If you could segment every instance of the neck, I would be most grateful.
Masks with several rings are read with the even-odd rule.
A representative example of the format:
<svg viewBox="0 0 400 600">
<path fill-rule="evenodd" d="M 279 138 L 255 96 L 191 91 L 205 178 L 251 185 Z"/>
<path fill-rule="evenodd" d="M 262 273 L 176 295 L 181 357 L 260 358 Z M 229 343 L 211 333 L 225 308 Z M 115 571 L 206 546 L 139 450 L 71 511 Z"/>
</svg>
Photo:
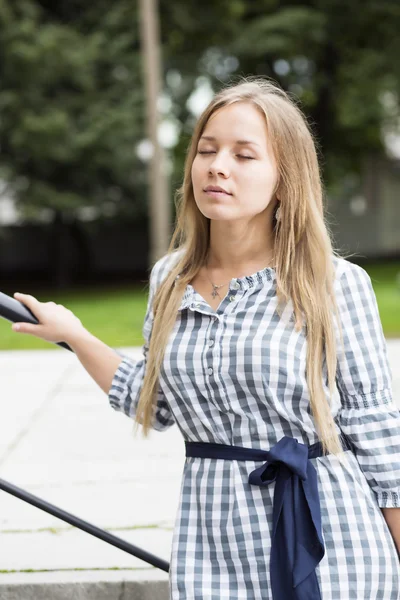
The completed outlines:
<svg viewBox="0 0 400 600">
<path fill-rule="evenodd" d="M 222 221 L 210 220 L 210 245 L 206 264 L 209 270 L 233 273 L 256 266 L 256 270 L 269 266 L 274 266 L 274 244 L 273 232 L 269 230 L 264 220 L 261 227 L 255 220 L 245 223 L 241 221 Z"/>
</svg>

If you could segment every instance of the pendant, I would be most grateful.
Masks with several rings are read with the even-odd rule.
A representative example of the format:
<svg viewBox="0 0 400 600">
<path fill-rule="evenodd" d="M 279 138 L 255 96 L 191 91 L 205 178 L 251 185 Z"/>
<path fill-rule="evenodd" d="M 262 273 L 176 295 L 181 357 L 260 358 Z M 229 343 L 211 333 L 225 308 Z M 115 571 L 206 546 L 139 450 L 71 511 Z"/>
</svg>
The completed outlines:
<svg viewBox="0 0 400 600">
<path fill-rule="evenodd" d="M 217 290 L 217 287 L 215 286 L 214 285 L 212 293 L 212 297 L 215 298 L 217 296 L 219 296 L 219 294 Z"/>
</svg>

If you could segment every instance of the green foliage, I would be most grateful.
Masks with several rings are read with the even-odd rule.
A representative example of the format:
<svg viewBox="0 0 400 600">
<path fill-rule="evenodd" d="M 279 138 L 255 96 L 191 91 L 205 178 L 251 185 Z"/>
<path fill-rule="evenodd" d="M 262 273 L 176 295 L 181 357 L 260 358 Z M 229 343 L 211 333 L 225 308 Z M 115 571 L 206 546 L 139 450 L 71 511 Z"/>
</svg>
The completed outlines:
<svg viewBox="0 0 400 600">
<path fill-rule="evenodd" d="M 326 184 L 333 184 L 348 172 L 360 173 L 363 158 L 370 153 L 385 154 L 382 129 L 399 131 L 400 61 L 400 3 L 396 0 L 362 2 L 358 0 L 321 0 L 315 1 L 261 0 L 249 2 L 220 3 L 174 2 L 175 14 L 190 13 L 190 29 L 185 37 L 166 0 L 161 0 L 167 65 L 189 75 L 194 72 L 210 76 L 215 90 L 237 75 L 265 75 L 271 77 L 298 99 L 311 124 L 323 156 L 322 163 Z M 233 69 L 229 69 L 229 57 L 236 57 L 237 63 Z M 173 35 L 180 43 L 170 42 Z M 169 54 L 168 47 L 174 47 L 173 53 Z"/>
<path fill-rule="evenodd" d="M 97 21 L 93 22 L 85 11 L 71 15 L 69 22 L 60 22 L 55 14 L 31 0 L 11 2 L 3 0 L 0 15 L 0 49 L 2 56 L 0 67 L 2 86 L 0 91 L 1 133 L 2 144 L 0 157 L 3 176 L 11 183 L 21 204 L 59 209 L 72 212 L 79 206 L 91 204 L 110 209 L 110 205 L 118 205 L 118 210 L 141 213 L 145 211 L 145 203 L 132 198 L 143 198 L 145 185 L 142 167 L 134 151 L 143 129 L 143 95 L 136 33 L 123 22 L 127 15 L 123 3 L 108 12 L 97 14 Z"/>
<path fill-rule="evenodd" d="M 115 212 L 140 216 L 146 215 L 146 169 L 136 156 L 135 146 L 145 135 L 145 101 L 140 49 L 138 3 L 127 0 L 88 2 L 81 0 L 0 0 L 0 139 L 0 174 L 18 194 L 18 199 L 29 213 L 39 206 L 70 212 L 83 205 L 95 205 L 108 214 Z M 172 191 L 180 184 L 187 143 L 195 120 L 186 103 L 201 75 L 209 78 L 214 90 L 238 75 L 260 74 L 271 77 L 298 99 L 311 124 L 322 153 L 325 181 L 332 185 L 349 172 L 359 173 L 363 159 L 368 153 L 384 154 L 383 131 L 398 128 L 400 84 L 400 3 L 396 0 L 310 0 L 306 1 L 270 0 L 202 0 L 159 0 L 165 91 L 173 100 L 168 116 L 180 125 L 180 139 L 171 153 L 174 165 L 171 184 Z"/>
<path fill-rule="evenodd" d="M 248 56 L 252 57 L 256 53 L 261 56 L 265 54 L 278 55 L 282 58 L 290 57 L 305 53 L 316 52 L 321 45 L 326 42 L 326 16 L 315 8 L 306 6 L 293 6 L 284 8 L 271 14 L 261 14 L 259 18 L 253 18 L 242 31 L 232 46 L 239 55 L 244 57 Z"/>
</svg>

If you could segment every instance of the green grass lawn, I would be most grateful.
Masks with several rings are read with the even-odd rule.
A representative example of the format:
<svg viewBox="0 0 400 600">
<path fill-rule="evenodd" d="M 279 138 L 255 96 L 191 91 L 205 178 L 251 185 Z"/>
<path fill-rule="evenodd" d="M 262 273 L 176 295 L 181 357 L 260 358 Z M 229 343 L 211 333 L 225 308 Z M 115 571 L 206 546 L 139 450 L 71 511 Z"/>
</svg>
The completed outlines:
<svg viewBox="0 0 400 600">
<path fill-rule="evenodd" d="M 400 337 L 400 262 L 393 262 L 393 263 L 377 265 L 371 265 L 363 267 L 367 271 L 371 278 L 372 283 L 377 299 L 381 319 L 384 333 L 386 338 L 396 337 Z"/>
<path fill-rule="evenodd" d="M 36 293 L 34 289 L 26 289 L 14 290 L 34 295 L 41 301 L 45 302 L 51 300 L 64 305 L 80 318 L 86 328 L 111 347 L 143 345 L 142 327 L 146 309 L 147 297 L 147 287 L 145 283 L 133 286 L 93 289 L 85 289 L 68 292 L 41 291 Z M 377 299 L 384 332 L 386 337 L 400 337 L 400 284 L 396 282 L 396 277 L 400 272 L 400 262 L 383 265 L 373 265 L 364 267 L 371 277 Z M 29 335 L 12 332 L 10 322 L 0 319 L 0 350 L 21 349 L 43 349 L 58 348 L 56 346 Z M 12 294 L 10 289 L 7 293 Z"/>
</svg>

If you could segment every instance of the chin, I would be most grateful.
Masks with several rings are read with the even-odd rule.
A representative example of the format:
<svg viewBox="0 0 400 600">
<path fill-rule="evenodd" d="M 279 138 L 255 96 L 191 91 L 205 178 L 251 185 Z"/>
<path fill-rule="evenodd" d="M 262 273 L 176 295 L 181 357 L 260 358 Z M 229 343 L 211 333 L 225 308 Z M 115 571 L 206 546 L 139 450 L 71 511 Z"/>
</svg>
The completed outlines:
<svg viewBox="0 0 400 600">
<path fill-rule="evenodd" d="M 207 206 L 203 206 L 201 210 L 202 214 L 208 218 L 219 219 L 223 219 L 232 218 L 232 213 L 235 211 L 232 211 L 232 206 L 228 206 L 217 202 L 212 204 L 208 204 Z"/>
<path fill-rule="evenodd" d="M 216 221 L 227 221 L 232 220 L 232 215 L 228 214 L 221 214 L 221 211 L 207 211 L 207 213 L 203 213 L 205 217 L 206 217 L 211 220 Z"/>
</svg>

